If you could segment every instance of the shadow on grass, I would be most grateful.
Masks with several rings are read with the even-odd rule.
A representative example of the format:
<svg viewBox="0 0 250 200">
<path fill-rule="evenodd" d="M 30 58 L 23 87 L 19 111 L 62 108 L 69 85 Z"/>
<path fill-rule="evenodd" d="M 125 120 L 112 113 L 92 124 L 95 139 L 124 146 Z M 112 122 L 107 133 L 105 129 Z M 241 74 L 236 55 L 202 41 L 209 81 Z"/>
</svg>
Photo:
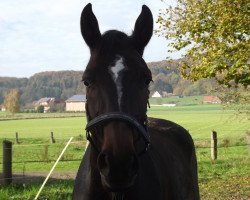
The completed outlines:
<svg viewBox="0 0 250 200">
<path fill-rule="evenodd" d="M 37 183 L 42 183 L 46 177 L 48 173 L 42 172 L 33 172 L 35 173 L 31 173 L 21 174 L 17 173 L 13 174 L 12 181 L 10 181 L 14 184 L 26 184 L 34 182 Z M 49 179 L 49 181 L 53 181 L 68 180 L 74 180 L 76 175 L 76 172 L 54 172 Z M 4 184 L 4 180 L 3 175 L 4 174 L 0 173 L 0 185 L 2 185 Z"/>
<path fill-rule="evenodd" d="M 27 174 L 24 176 L 20 174 L 14 174 L 12 183 L 9 185 L 3 185 L 3 182 L 0 183 L 0 200 L 6 200 L 10 199 L 19 200 L 28 199 L 33 200 L 40 188 L 47 174 L 43 173 L 37 173 L 35 174 Z M 66 173 L 59 172 L 61 173 L 56 173 L 50 178 L 39 196 L 39 200 L 58 200 L 62 200 L 72 199 L 72 194 L 74 183 L 75 173 L 65 172 Z M 2 174 L 0 174 L 0 179 L 2 182 Z"/>
</svg>

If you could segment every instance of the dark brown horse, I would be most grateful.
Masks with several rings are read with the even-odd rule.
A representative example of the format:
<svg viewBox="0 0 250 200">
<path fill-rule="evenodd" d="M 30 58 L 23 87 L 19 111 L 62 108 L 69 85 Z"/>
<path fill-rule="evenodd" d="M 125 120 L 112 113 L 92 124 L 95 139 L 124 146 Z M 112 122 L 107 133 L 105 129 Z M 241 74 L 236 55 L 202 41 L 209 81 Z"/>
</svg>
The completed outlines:
<svg viewBox="0 0 250 200">
<path fill-rule="evenodd" d="M 87 138 L 90 142 L 80 166 L 75 182 L 73 200 L 112 200 L 116 199 L 133 200 L 199 200 L 199 191 L 197 177 L 197 166 L 194 146 L 192 138 L 184 128 L 170 121 L 152 118 L 148 119 L 146 114 L 149 95 L 148 86 L 152 79 L 151 73 L 142 57 L 144 49 L 152 36 L 153 26 L 153 20 L 151 12 L 147 6 L 142 6 L 142 11 L 135 24 L 134 30 L 131 36 L 115 30 L 108 31 L 101 35 L 96 18 L 92 11 L 91 3 L 83 9 L 81 17 L 81 31 L 84 39 L 90 49 L 91 55 L 89 62 L 83 75 L 83 81 L 87 88 L 87 101 L 86 110 L 88 121 L 86 129 Z"/>
</svg>

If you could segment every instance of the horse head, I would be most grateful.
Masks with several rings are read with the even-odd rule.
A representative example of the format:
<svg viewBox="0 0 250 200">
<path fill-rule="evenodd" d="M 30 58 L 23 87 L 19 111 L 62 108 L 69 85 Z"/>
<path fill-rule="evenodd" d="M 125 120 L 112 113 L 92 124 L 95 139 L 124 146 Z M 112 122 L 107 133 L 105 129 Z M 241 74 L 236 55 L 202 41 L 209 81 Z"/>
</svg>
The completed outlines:
<svg viewBox="0 0 250 200">
<path fill-rule="evenodd" d="M 153 21 L 152 14 L 148 7 L 143 4 L 141 13 L 136 21 L 133 33 L 129 36 L 122 32 L 115 30 L 108 31 L 103 34 L 100 33 L 98 22 L 92 10 L 91 4 L 89 4 L 82 10 L 81 21 L 81 32 L 84 39 L 90 50 L 90 58 L 83 75 L 82 79 L 86 87 L 86 92 L 87 100 L 86 109 L 89 125 L 87 129 L 88 137 L 96 155 L 95 165 L 100 174 L 102 186 L 107 189 L 118 192 L 126 190 L 132 186 L 136 179 L 139 168 L 138 159 L 138 155 L 144 147 L 149 141 L 146 130 L 146 126 L 147 116 L 146 116 L 149 93 L 148 87 L 152 79 L 151 73 L 142 57 L 145 46 L 147 45 L 152 35 L 153 27 Z"/>
</svg>

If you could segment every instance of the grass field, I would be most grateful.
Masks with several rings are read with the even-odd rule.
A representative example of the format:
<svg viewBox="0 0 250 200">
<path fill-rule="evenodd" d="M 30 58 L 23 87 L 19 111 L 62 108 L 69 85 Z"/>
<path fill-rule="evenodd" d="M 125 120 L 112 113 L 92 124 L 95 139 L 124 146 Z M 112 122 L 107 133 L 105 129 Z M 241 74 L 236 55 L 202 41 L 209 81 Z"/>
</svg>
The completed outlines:
<svg viewBox="0 0 250 200">
<path fill-rule="evenodd" d="M 197 105 L 195 106 L 183 106 L 173 107 L 153 106 L 149 109 L 148 114 L 150 117 L 154 117 L 166 119 L 176 122 L 189 130 L 194 139 L 200 139 L 209 138 L 211 130 L 217 130 L 219 138 L 235 138 L 244 137 L 245 133 L 250 129 L 249 121 L 243 118 L 236 119 L 233 111 L 224 110 L 218 105 Z M 67 113 L 64 115 L 60 113 L 56 114 L 52 113 L 47 113 L 46 118 L 11 120 L 0 120 L 0 138 L 15 138 L 15 132 L 19 132 L 20 138 L 48 138 L 52 130 L 57 138 L 68 138 L 71 136 L 76 136 L 80 134 L 84 134 L 84 128 L 86 124 L 85 113 L 79 113 L 72 116 L 79 116 L 77 117 L 66 117 L 71 113 Z M 28 113 L 21 115 L 27 118 L 36 114 Z"/>
<path fill-rule="evenodd" d="M 8 112 L 0 112 L 0 121 L 11 120 L 27 119 L 31 119 L 52 118 L 59 118 L 76 117 L 80 117 L 84 115 L 84 113 L 82 112 L 75 113 L 73 112 L 55 113 L 18 113 L 12 114 Z"/>
<path fill-rule="evenodd" d="M 193 105 L 202 104 L 203 102 L 203 96 L 191 96 L 181 97 L 183 98 L 176 96 L 171 96 L 173 97 L 161 98 L 150 98 L 150 104 L 154 105 L 159 104 L 177 104 L 179 106 Z"/>
<path fill-rule="evenodd" d="M 149 116 L 154 117 L 168 119 L 177 123 L 189 130 L 195 141 L 206 141 L 209 146 L 210 132 L 215 129 L 218 133 L 218 140 L 220 144 L 218 151 L 218 160 L 214 161 L 210 160 L 210 148 L 196 148 L 197 154 L 199 173 L 199 182 L 202 200 L 212 200 L 216 199 L 221 200 L 241 199 L 246 200 L 250 199 L 250 161 L 245 137 L 250 128 L 250 122 L 242 118 L 236 119 L 233 111 L 226 111 L 217 105 L 197 105 L 195 106 L 180 106 L 174 107 L 152 106 L 148 113 Z M 65 143 L 71 136 L 75 137 L 74 142 L 65 153 L 63 160 L 76 160 L 71 162 L 60 162 L 56 168 L 55 172 L 63 174 L 67 172 L 76 171 L 78 167 L 84 151 L 85 142 L 84 138 L 86 121 L 83 112 L 70 117 L 69 113 L 65 114 L 46 114 L 46 118 L 41 119 L 34 114 L 27 113 L 15 120 L 2 120 L 0 115 L 0 140 L 7 139 L 14 141 L 15 135 L 15 131 L 19 133 L 21 144 L 17 145 L 13 145 L 13 161 L 19 163 L 13 163 L 13 172 L 23 173 L 48 172 L 62 149 Z M 41 179 L 39 182 L 30 184 L 17 184 L 7 187 L 0 187 L 0 199 L 33 199 L 41 184 Z M 73 180 L 50 180 L 42 193 L 41 199 L 70 199 L 73 186 Z M 53 131 L 56 140 L 56 144 L 49 144 L 50 131 Z M 43 161 L 43 163 L 29 162 L 34 160 Z M 2 155 L 2 148 L 0 148 L 0 160 Z M 38 118 L 36 119 L 23 119 L 25 118 Z M 42 144 L 32 146 L 32 144 Z"/>
</svg>

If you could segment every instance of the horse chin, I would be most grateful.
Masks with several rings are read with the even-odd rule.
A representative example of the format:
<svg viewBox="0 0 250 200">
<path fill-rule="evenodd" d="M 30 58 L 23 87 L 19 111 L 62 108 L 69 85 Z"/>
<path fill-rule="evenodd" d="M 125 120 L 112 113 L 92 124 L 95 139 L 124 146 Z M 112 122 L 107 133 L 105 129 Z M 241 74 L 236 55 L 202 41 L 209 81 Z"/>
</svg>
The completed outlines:
<svg viewBox="0 0 250 200">
<path fill-rule="evenodd" d="M 123 193 L 127 191 L 134 186 L 136 178 L 137 178 L 137 175 L 136 175 L 129 180 L 123 181 L 111 181 L 109 178 L 102 176 L 101 177 L 103 187 L 108 191 L 114 193 Z"/>
</svg>

